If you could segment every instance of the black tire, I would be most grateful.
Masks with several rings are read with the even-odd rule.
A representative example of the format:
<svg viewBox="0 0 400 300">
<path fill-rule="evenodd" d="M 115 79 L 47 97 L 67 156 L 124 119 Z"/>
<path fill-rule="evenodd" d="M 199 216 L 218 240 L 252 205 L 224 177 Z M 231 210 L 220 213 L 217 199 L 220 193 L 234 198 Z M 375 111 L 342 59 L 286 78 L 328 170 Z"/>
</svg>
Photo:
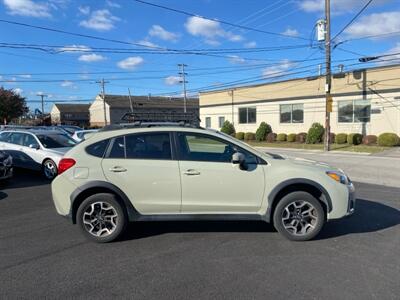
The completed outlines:
<svg viewBox="0 0 400 300">
<path fill-rule="evenodd" d="M 127 226 L 128 221 L 125 209 L 121 205 L 117 199 L 115 195 L 107 193 L 100 193 L 91 196 L 84 200 L 78 208 L 76 217 L 77 223 L 84 234 L 88 239 L 100 243 L 104 243 L 111 242 L 117 239 L 122 235 L 125 230 Z M 88 214 L 84 215 L 85 212 L 91 211 L 93 207 L 96 208 L 99 204 L 96 203 L 104 203 L 113 208 L 117 216 L 113 218 L 113 223 L 115 223 L 115 228 L 111 232 L 104 235 L 96 235 L 89 230 L 93 227 L 95 231 L 101 228 L 107 227 L 106 224 L 100 224 L 94 228 L 93 224 L 96 224 L 97 219 L 93 221 L 94 223 L 89 224 L 84 222 L 84 216 L 87 223 Z M 111 227 L 114 226 L 111 224 L 107 224 Z M 111 228 L 106 228 L 110 230 Z"/>
<path fill-rule="evenodd" d="M 58 172 L 57 164 L 51 159 L 47 159 L 43 162 L 42 167 L 42 172 L 44 177 L 49 180 L 52 180 L 57 176 Z M 53 169 L 50 172 L 49 166 L 51 165 Z"/>
<path fill-rule="evenodd" d="M 320 201 L 310 194 L 306 192 L 298 191 L 300 192 L 293 192 L 285 196 L 278 202 L 273 215 L 274 226 L 278 232 L 288 239 L 294 241 L 305 241 L 313 239 L 321 230 L 325 222 L 325 213 Z M 287 213 L 293 208 L 302 204 L 304 204 L 304 210 L 311 209 L 312 216 L 304 217 L 301 211 L 303 208 L 300 208 L 300 213 L 297 207 L 293 213 Z M 305 232 L 298 233 L 299 229 L 305 229 Z M 299 225 L 291 225 L 294 223 L 288 222 L 291 221 Z M 289 229 L 289 226 L 294 228 Z M 305 224 L 310 223 L 309 226 Z M 284 218 L 288 218 L 285 221 Z"/>
</svg>

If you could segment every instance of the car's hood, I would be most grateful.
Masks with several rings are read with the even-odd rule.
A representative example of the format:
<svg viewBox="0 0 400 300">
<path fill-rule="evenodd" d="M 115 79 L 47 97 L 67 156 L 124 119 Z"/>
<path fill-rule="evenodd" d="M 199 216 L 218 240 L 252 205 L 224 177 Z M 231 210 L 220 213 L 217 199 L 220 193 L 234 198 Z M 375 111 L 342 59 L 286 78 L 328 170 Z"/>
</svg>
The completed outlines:
<svg viewBox="0 0 400 300">
<path fill-rule="evenodd" d="M 70 147 L 65 147 L 63 148 L 58 148 L 50 149 L 46 149 L 47 152 L 57 155 L 62 156 L 72 148 Z"/>
</svg>

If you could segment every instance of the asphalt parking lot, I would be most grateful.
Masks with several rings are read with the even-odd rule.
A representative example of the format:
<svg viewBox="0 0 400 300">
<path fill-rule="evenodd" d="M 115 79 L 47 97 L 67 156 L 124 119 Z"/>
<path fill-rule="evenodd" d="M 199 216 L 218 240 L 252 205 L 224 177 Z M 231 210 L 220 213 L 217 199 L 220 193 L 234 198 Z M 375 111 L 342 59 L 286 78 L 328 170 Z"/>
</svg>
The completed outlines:
<svg viewBox="0 0 400 300">
<path fill-rule="evenodd" d="M 76 227 L 57 215 L 52 203 L 49 183 L 35 173 L 18 170 L 16 176 L 8 183 L 2 183 L 0 191 L 0 299 L 21 298 L 100 298 L 118 297 L 140 299 L 287 299 L 399 299 L 400 291 L 400 189 L 368 184 L 355 183 L 358 193 L 357 212 L 350 218 L 328 223 L 317 240 L 297 243 L 285 240 L 267 224 L 255 222 L 176 222 L 131 224 L 129 233 L 121 241 L 110 244 L 96 244 L 86 241 Z"/>
</svg>

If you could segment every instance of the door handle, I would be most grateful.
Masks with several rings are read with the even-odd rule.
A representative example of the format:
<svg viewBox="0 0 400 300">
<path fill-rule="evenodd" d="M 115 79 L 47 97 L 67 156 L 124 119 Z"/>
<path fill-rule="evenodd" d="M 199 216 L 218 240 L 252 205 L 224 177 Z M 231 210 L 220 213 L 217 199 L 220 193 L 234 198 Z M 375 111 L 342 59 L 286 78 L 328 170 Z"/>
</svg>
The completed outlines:
<svg viewBox="0 0 400 300">
<path fill-rule="evenodd" d="M 193 169 L 189 169 L 185 171 L 184 174 L 190 176 L 196 175 L 200 175 L 200 172 Z"/>
<path fill-rule="evenodd" d="M 115 166 L 115 167 L 110 168 L 109 171 L 118 173 L 119 172 L 126 172 L 127 170 L 128 169 L 119 166 Z"/>
</svg>

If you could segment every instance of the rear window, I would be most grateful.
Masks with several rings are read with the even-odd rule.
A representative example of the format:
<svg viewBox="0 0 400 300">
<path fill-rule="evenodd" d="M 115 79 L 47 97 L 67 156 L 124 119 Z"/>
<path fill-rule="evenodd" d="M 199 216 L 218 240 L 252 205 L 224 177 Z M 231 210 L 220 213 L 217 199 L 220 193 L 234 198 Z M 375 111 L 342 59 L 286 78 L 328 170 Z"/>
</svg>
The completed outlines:
<svg viewBox="0 0 400 300">
<path fill-rule="evenodd" d="M 109 140 L 107 139 L 93 144 L 86 147 L 86 149 L 85 149 L 88 154 L 97 157 L 103 157 L 109 142 Z"/>
</svg>

